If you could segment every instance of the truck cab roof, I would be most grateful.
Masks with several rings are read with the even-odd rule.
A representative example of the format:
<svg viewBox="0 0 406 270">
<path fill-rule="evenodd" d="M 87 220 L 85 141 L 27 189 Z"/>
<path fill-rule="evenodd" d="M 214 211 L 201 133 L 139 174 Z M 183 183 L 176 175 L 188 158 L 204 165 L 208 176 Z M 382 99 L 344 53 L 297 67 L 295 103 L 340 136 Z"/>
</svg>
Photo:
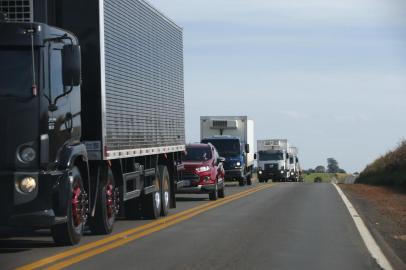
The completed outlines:
<svg viewBox="0 0 406 270">
<path fill-rule="evenodd" d="M 232 139 L 239 140 L 241 139 L 235 136 L 225 135 L 217 135 L 215 136 L 214 136 L 202 139 L 202 141 L 205 140 L 209 140 L 213 139 L 220 140 L 228 140 Z"/>
</svg>

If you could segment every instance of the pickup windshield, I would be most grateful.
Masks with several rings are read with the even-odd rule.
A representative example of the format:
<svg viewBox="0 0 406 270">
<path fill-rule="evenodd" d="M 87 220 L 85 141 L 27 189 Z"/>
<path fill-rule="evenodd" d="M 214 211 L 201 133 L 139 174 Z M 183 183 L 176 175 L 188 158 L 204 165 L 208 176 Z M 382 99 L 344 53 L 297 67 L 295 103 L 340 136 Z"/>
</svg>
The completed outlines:
<svg viewBox="0 0 406 270">
<path fill-rule="evenodd" d="M 212 158 L 211 150 L 210 147 L 187 147 L 186 149 L 186 153 L 183 159 L 185 161 L 206 161 Z"/>
<path fill-rule="evenodd" d="M 31 90 L 32 84 L 32 55 L 30 50 L 0 50 L 0 97 L 10 97 L 25 98 L 33 96 Z"/>
<path fill-rule="evenodd" d="M 259 157 L 258 157 L 260 161 L 273 160 L 283 160 L 283 153 L 281 152 L 273 152 L 259 151 Z"/>
<path fill-rule="evenodd" d="M 233 139 L 227 140 L 229 139 L 206 139 L 202 140 L 202 143 L 209 143 L 213 144 L 216 148 L 219 154 L 224 157 L 231 156 L 235 156 L 240 155 L 241 152 L 239 140 Z"/>
</svg>

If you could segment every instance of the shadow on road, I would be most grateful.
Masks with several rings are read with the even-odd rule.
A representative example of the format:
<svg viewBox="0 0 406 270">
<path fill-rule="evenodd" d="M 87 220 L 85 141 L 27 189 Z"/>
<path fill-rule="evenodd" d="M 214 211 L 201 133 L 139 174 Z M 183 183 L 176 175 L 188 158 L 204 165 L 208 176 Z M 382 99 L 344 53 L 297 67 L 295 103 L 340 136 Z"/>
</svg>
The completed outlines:
<svg viewBox="0 0 406 270">
<path fill-rule="evenodd" d="M 205 201 L 209 200 L 207 196 L 207 198 L 203 197 L 176 197 L 176 201 Z"/>
</svg>

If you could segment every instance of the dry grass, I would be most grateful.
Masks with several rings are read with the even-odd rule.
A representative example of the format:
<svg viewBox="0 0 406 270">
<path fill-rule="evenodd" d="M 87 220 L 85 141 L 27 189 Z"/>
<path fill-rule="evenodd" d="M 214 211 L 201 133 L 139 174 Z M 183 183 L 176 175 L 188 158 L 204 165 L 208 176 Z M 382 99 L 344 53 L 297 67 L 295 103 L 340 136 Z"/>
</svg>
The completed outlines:
<svg viewBox="0 0 406 270">
<path fill-rule="evenodd" d="M 406 188 L 406 140 L 403 140 L 395 150 L 390 151 L 376 160 L 365 168 L 365 169 L 360 175 L 357 182 L 362 183 L 372 184 L 379 185 L 386 185 L 397 186 Z"/>
</svg>

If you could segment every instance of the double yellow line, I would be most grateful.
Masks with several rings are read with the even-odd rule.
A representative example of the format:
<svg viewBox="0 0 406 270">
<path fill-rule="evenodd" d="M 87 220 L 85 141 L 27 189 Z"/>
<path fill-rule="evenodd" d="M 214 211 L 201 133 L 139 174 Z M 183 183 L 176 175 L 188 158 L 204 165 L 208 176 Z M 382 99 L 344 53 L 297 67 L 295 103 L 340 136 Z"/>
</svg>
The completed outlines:
<svg viewBox="0 0 406 270">
<path fill-rule="evenodd" d="M 49 266 L 44 269 L 50 270 L 53 269 L 62 269 L 97 255 L 126 244 L 135 240 L 166 228 L 193 217 L 209 210 L 244 197 L 264 189 L 268 188 L 273 184 L 267 184 L 232 195 L 220 200 L 207 203 L 178 213 L 149 223 L 142 226 L 131 229 L 78 247 L 37 261 L 23 266 L 16 270 L 30 270 Z"/>
</svg>

